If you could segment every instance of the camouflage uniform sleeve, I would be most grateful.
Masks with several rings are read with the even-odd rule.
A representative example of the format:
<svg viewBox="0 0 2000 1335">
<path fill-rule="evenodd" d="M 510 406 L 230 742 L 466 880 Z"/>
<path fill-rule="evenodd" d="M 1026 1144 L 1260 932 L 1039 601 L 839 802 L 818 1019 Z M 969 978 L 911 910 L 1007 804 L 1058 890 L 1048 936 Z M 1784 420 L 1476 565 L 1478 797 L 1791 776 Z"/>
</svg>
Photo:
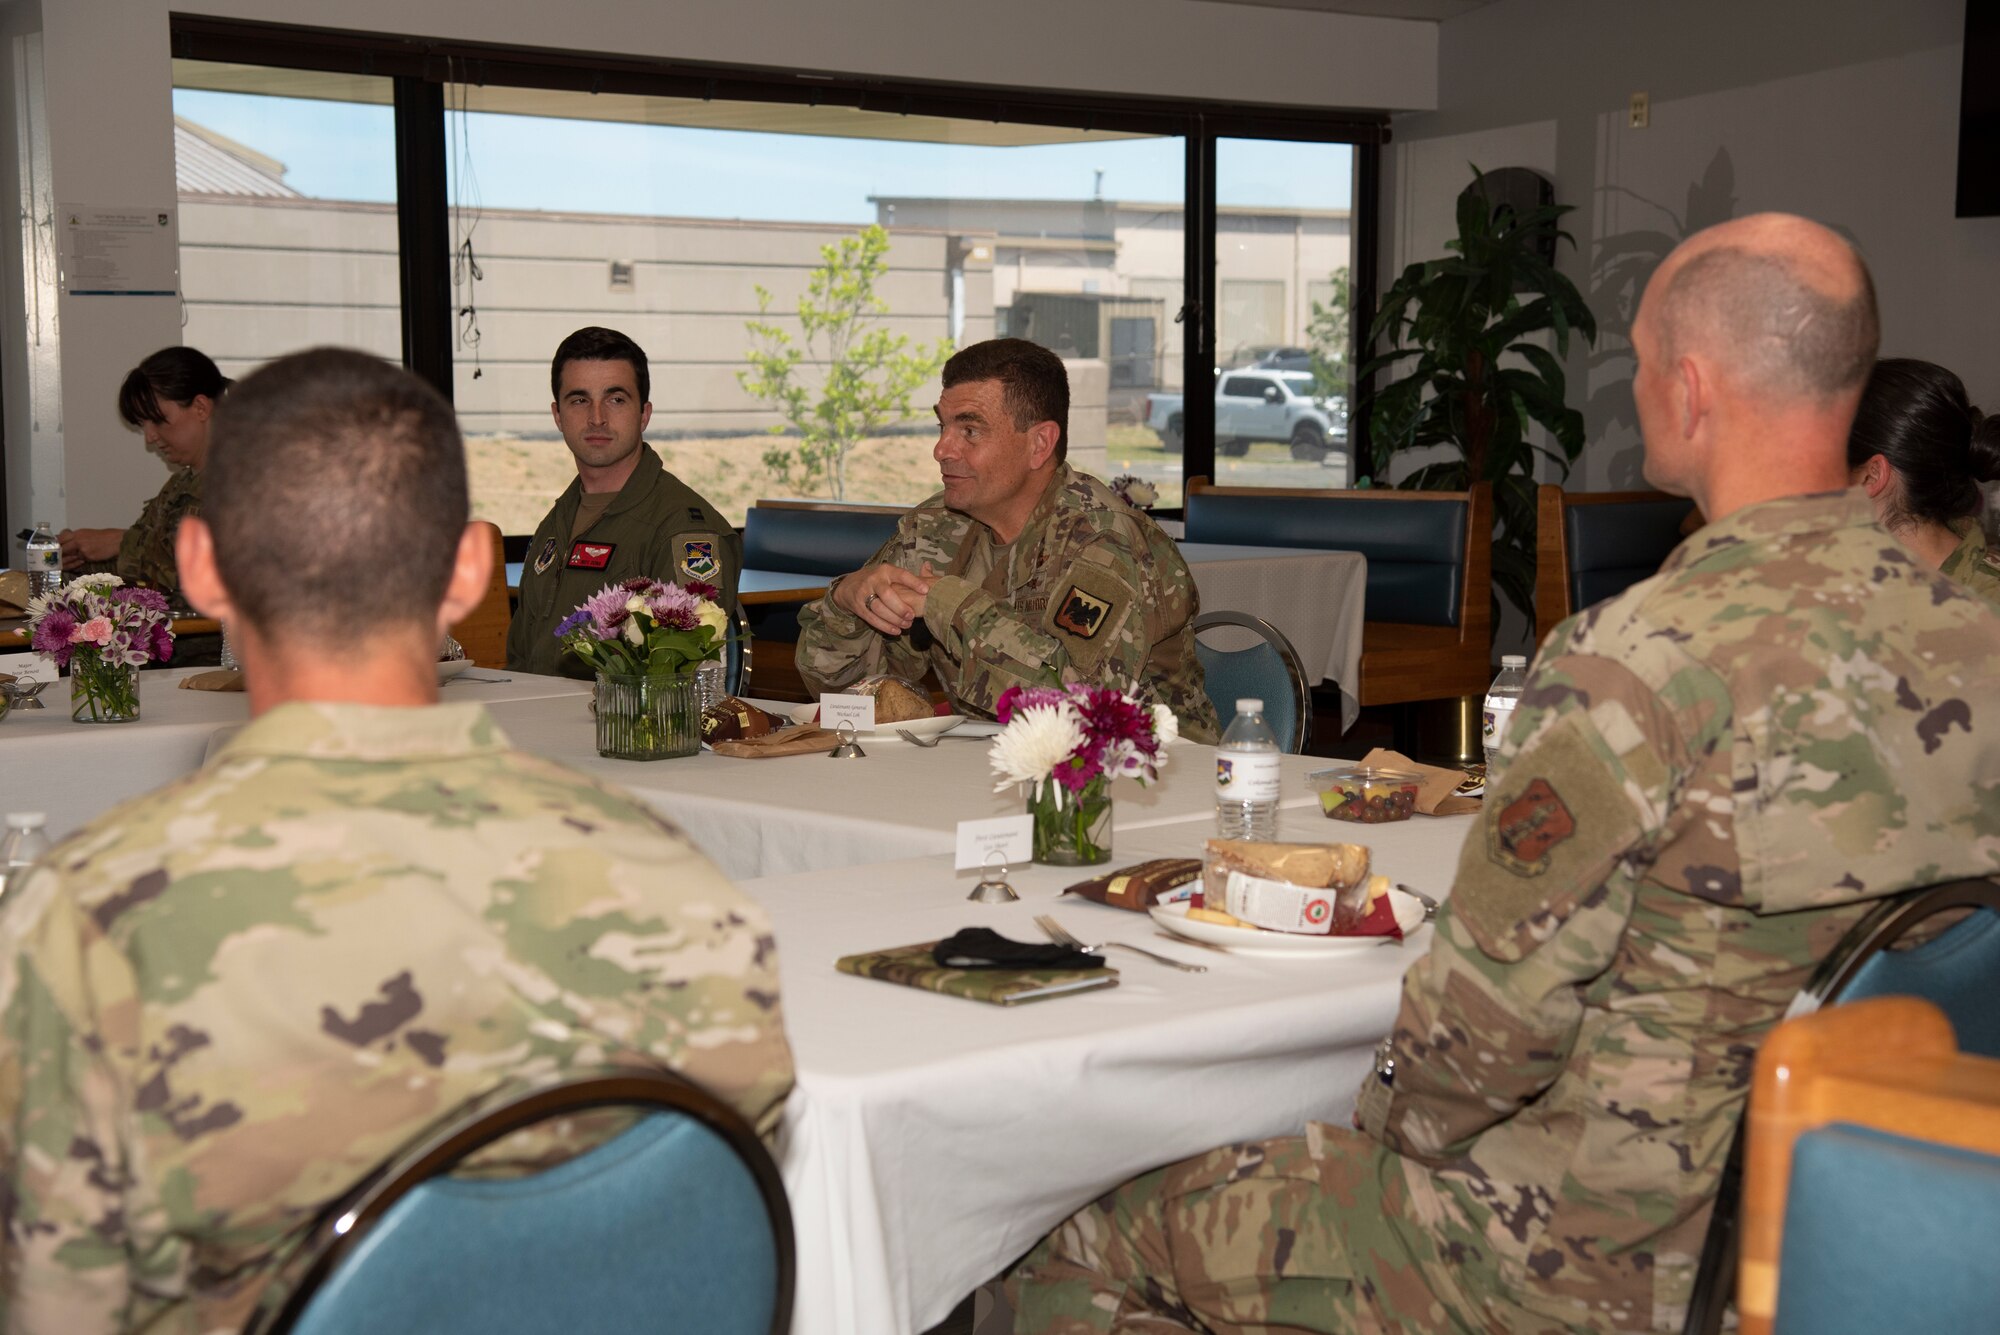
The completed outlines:
<svg viewBox="0 0 2000 1335">
<path fill-rule="evenodd" d="M 155 588 L 171 596 L 178 594 L 178 575 L 175 557 L 175 534 L 183 517 L 200 512 L 199 476 L 184 468 L 171 475 L 158 494 L 148 501 L 137 520 L 124 531 L 114 569 L 125 581 Z"/>
<path fill-rule="evenodd" d="M 930 666 L 926 655 L 911 645 L 908 636 L 886 637 L 857 616 L 842 609 L 834 600 L 835 580 L 824 596 L 800 609 L 796 665 L 808 688 L 815 693 L 838 690 L 873 675 L 889 673 L 920 681 Z M 887 563 L 913 569 L 913 543 L 908 522 L 871 558 L 870 565 Z"/>
<path fill-rule="evenodd" d="M 948 654 L 962 666 L 953 694 L 989 708 L 1009 686 L 1052 685 L 1080 680 L 1130 689 L 1139 684 L 1154 646 L 1155 616 L 1140 593 L 1147 583 L 1140 567 L 1140 550 L 1125 542 L 1119 530 L 1085 523 L 1066 538 L 1058 553 L 1059 573 L 1048 586 L 1050 597 L 1040 617 L 1024 617 L 1013 605 L 957 576 L 944 576 L 932 584 L 924 617 Z"/>
<path fill-rule="evenodd" d="M 1636 882 L 1665 832 L 1671 797 L 1689 754 L 1672 707 L 1629 670 L 1609 658 L 1576 655 L 1539 663 L 1510 725 L 1496 783 L 1489 787 L 1479 828 L 1468 840 L 1430 952 L 1405 975 L 1401 1011 L 1375 1072 L 1363 1085 L 1357 1117 L 1362 1129 L 1401 1155 L 1435 1163 L 1455 1157 L 1481 1132 L 1506 1119 L 1547 1089 L 1565 1067 L 1583 1019 L 1585 993 L 1618 957 L 1633 910 Z"/>
<path fill-rule="evenodd" d="M 126 1152 L 119 1136 L 118 1091 L 122 1087 L 103 1055 L 118 1039 L 93 1017 L 102 1009 L 130 1009 L 135 988 L 129 969 L 57 891 L 55 873 L 43 871 L 9 899 L 9 930 L 0 945 L 0 1151 L 6 1166 L 6 1262 L 0 1284 L 0 1326 L 9 1331 L 123 1330 L 135 1322 L 131 1301 Z"/>
</svg>

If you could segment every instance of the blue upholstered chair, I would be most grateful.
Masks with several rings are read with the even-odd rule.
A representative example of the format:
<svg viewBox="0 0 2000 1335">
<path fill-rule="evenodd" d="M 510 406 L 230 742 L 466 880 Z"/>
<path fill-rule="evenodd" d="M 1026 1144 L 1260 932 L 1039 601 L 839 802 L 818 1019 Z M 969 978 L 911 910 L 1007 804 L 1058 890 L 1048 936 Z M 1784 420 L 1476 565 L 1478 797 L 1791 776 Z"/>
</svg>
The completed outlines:
<svg viewBox="0 0 2000 1335">
<path fill-rule="evenodd" d="M 1888 995 L 1917 996 L 1941 1008 L 1959 1034 L 1959 1045 L 1965 1052 L 2000 1059 L 2000 880 L 1975 878 L 1914 891 L 1882 902 L 1856 923 L 1815 971 L 1788 1011 L 1788 1019 L 1811 1014 L 1829 1005 Z M 1736 1288 L 1745 1143 L 1740 1127 L 1727 1160 L 1700 1263 L 1685 1330 L 1686 1335 L 1716 1335 Z M 1971 914 L 1937 936 L 1899 950 L 1898 943 L 1932 916 L 1967 909 Z"/>
<path fill-rule="evenodd" d="M 1247 613 L 1220 611 L 1201 614 L 1194 623 L 1197 656 L 1203 669 L 1207 693 L 1224 725 L 1233 717 L 1236 699 L 1254 696 L 1264 701 L 1266 722 L 1285 751 L 1302 755 L 1310 731 L 1311 707 L 1309 687 L 1301 660 L 1286 636 L 1267 621 Z M 1222 626 L 1241 628 L 1260 637 L 1260 641 L 1240 649 L 1227 650 L 1212 647 L 1200 639 L 1203 631 Z"/>
<path fill-rule="evenodd" d="M 1571 493 L 1546 483 L 1538 488 L 1537 561 L 1535 595 L 1537 644 L 1545 640 L 1556 625 L 1571 614 L 1614 595 L 1657 572 L 1667 556 L 1682 542 L 1681 527 L 1693 509 L 1693 501 L 1659 492 Z"/>
<path fill-rule="evenodd" d="M 574 1335 L 585 1330 L 683 1332 L 702 1335 L 781 1335 L 790 1324 L 794 1263 L 790 1213 L 776 1167 L 752 1130 L 733 1111 L 701 1090 L 665 1072 L 617 1069 L 562 1080 L 475 1110 L 423 1135 L 328 1212 L 287 1273 L 288 1298 L 256 1331 L 312 1335 L 365 1331 L 373 1335 Z M 444 1175 L 469 1156 L 525 1127 L 590 1109 L 635 1108 L 640 1120 L 605 1143 L 546 1171 L 518 1178 L 455 1178 Z"/>
<path fill-rule="evenodd" d="M 1751 1099 L 1739 1305 L 1744 1335 L 1857 1335 L 1890 1332 L 2000 1333 L 2000 1293 L 1991 1271 L 1993 1238 L 2000 1235 L 2000 1060 L 1958 1052 L 1943 1012 L 1919 999 L 1885 995 L 1786 1022 L 1760 1052 Z"/>
</svg>

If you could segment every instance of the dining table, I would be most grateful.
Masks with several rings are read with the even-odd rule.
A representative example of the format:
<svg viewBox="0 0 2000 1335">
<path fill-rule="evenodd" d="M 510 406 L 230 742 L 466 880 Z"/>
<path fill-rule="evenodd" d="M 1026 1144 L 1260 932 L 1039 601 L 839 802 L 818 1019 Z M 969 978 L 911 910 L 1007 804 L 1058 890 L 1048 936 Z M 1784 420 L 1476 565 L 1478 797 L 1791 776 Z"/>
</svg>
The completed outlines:
<svg viewBox="0 0 2000 1335">
<path fill-rule="evenodd" d="M 994 904 L 969 900 L 973 883 L 997 869 L 955 869 L 958 822 L 1024 812 L 1022 793 L 994 778 L 983 738 L 945 731 L 933 748 L 868 733 L 860 757 L 731 758 L 708 753 L 651 763 L 597 756 L 587 682 L 467 668 L 439 691 L 444 700 L 481 700 L 515 746 L 630 790 L 678 826 L 771 914 L 797 1078 L 776 1147 L 796 1223 L 798 1282 L 793 1331 L 801 1335 L 918 1335 L 1075 1209 L 1130 1176 L 1226 1142 L 1296 1132 L 1309 1121 L 1345 1121 L 1374 1045 L 1394 1019 L 1400 975 L 1427 945 L 1428 926 L 1400 944 L 1346 943 L 1277 955 L 1224 951 L 1164 935 L 1150 917 L 1061 895 L 1095 869 L 1027 864 L 1004 869 L 1018 901 Z M 44 809 L 58 839 L 123 800 L 192 770 L 248 716 L 246 695 L 177 689 L 188 668 L 140 673 L 142 718 L 126 725 L 80 725 L 69 720 L 66 694 L 0 721 L 0 810 Z M 1194 974 L 1112 950 L 1117 986 L 1010 1008 L 848 975 L 834 965 L 844 955 L 938 940 L 961 927 L 985 925 L 1018 940 L 1039 940 L 1036 915 L 1051 914 L 1086 943 L 1129 942 L 1206 968 Z M 1366 844 L 1375 870 L 1443 900 L 1473 816 L 1357 826 L 1325 819 L 1309 774 L 1333 761 L 1283 756 L 1278 838 Z M 1214 747 L 1175 741 L 1157 783 L 1115 782 L 1110 869 L 1158 857 L 1198 857 L 1213 828 Z"/>
<path fill-rule="evenodd" d="M 1096 869 L 1035 866 L 1008 869 L 1017 903 L 969 903 L 966 893 L 981 873 L 955 872 L 949 855 L 751 880 L 744 887 L 775 920 L 783 1003 L 798 1075 L 786 1108 L 778 1154 L 797 1233 L 798 1279 L 792 1335 L 915 1335 L 942 1321 L 969 1292 L 1003 1271 L 1068 1214 L 1135 1175 L 1222 1144 L 1300 1132 L 1309 1121 L 1347 1124 L 1375 1045 L 1394 1022 L 1402 973 L 1426 948 L 1433 929 L 1422 926 L 1400 944 L 1349 941 L 1281 956 L 1226 952 L 1166 937 L 1148 915 L 1061 895 Z M 1113 949 L 1117 986 L 1005 1008 L 842 973 L 833 964 L 844 955 L 939 940 L 963 927 L 986 926 L 1014 940 L 1041 940 L 1034 918 L 1045 913 L 1090 945 L 1118 940 L 1207 967 L 1191 974 Z M 1369 826 L 1336 824 L 1297 804 L 1280 811 L 1281 839 L 1339 839 L 1369 846 L 1374 869 L 1445 900 L 1470 815 Z M 1118 832 L 1112 867 L 1158 857 L 1199 857 L 1212 822 L 1191 821 Z"/>
</svg>

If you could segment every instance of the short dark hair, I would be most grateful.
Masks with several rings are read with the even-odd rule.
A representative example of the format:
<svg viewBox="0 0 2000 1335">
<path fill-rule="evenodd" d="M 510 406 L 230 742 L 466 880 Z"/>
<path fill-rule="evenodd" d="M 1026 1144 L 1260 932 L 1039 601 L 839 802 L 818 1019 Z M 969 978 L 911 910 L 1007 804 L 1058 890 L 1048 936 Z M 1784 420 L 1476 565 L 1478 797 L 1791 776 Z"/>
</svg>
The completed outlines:
<svg viewBox="0 0 2000 1335">
<path fill-rule="evenodd" d="M 148 356 L 123 379 L 118 395 L 118 412 L 128 426 L 137 427 L 146 422 L 158 424 L 166 420 L 159 403 L 164 399 L 186 407 L 202 395 L 218 402 L 231 384 L 209 357 L 192 347 L 170 346 Z"/>
<path fill-rule="evenodd" d="M 445 593 L 470 509 L 464 447 L 452 408 L 434 389 L 408 372 L 361 351 L 324 346 L 282 357 L 247 377 L 218 408 L 211 430 L 211 450 L 204 472 L 203 518 L 212 531 L 218 570 L 234 604 L 246 621 L 273 638 L 333 644 L 372 624 L 432 624 Z"/>
<path fill-rule="evenodd" d="M 1707 348 L 1745 383 L 1778 400 L 1825 399 L 1860 388 L 1873 365 L 1879 340 L 1879 320 L 1872 282 L 1864 265 L 1855 257 L 1860 289 L 1850 298 L 1836 298 L 1807 281 L 1795 265 L 1781 256 L 1718 245 L 1694 256 L 1673 273 L 1663 294 L 1660 327 L 1669 361 L 1690 345 Z"/>
<path fill-rule="evenodd" d="M 1902 515 L 1937 524 L 1978 514 L 1984 505 L 1979 483 L 2000 480 L 2000 419 L 1986 416 L 1970 402 L 1961 379 L 1944 367 L 1916 359 L 1886 359 L 1876 362 L 1863 393 L 1848 443 L 1848 465 L 1854 469 L 1880 453 L 1901 478 L 1901 500 L 1897 508 Z"/>
<path fill-rule="evenodd" d="M 978 343 L 960 350 L 947 361 L 942 372 L 942 386 L 947 389 L 962 383 L 996 380 L 1003 385 L 1003 402 L 1013 416 L 1015 429 L 1023 431 L 1041 421 L 1055 421 L 1061 429 L 1054 457 L 1058 463 L 1066 459 L 1068 439 L 1069 383 L 1063 361 L 1053 352 L 1037 344 L 1019 338 L 1001 338 Z"/>
<path fill-rule="evenodd" d="M 650 377 L 647 355 L 631 338 L 619 331 L 603 327 L 591 326 L 576 330 L 560 343 L 551 363 L 551 399 L 560 400 L 563 368 L 571 361 L 626 361 L 633 367 L 637 382 L 636 389 L 641 403 L 650 403 Z"/>
</svg>

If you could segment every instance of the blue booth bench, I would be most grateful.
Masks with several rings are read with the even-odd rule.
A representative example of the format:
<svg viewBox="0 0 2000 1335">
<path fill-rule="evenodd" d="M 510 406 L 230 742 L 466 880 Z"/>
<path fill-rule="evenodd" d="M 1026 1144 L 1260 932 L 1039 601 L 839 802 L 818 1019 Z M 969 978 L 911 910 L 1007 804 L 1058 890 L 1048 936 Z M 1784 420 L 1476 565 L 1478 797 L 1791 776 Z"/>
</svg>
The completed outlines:
<svg viewBox="0 0 2000 1335">
<path fill-rule="evenodd" d="M 743 532 L 745 571 L 799 576 L 800 586 L 823 585 L 866 564 L 894 532 L 907 507 L 835 502 L 760 499 L 747 511 Z M 755 682 L 759 694 L 780 698 L 790 695 L 806 698 L 794 664 L 800 602 L 766 602 L 744 606 L 751 628 Z"/>
<path fill-rule="evenodd" d="M 1185 498 L 1185 540 L 1192 542 L 1358 551 L 1367 558 L 1366 606 L 1357 697 L 1365 707 L 1480 694 L 1490 682 L 1492 510 L 1490 484 L 1480 483 L 1467 492 L 1340 491 L 1212 486 L 1205 477 L 1189 478 Z"/>
<path fill-rule="evenodd" d="M 1539 486 L 1535 599 L 1537 644 L 1541 644 L 1564 618 L 1618 593 L 1657 572 L 1666 557 L 1682 540 L 1682 526 L 1693 509 L 1693 501 L 1656 491 L 1568 493 L 1556 485 Z"/>
</svg>

